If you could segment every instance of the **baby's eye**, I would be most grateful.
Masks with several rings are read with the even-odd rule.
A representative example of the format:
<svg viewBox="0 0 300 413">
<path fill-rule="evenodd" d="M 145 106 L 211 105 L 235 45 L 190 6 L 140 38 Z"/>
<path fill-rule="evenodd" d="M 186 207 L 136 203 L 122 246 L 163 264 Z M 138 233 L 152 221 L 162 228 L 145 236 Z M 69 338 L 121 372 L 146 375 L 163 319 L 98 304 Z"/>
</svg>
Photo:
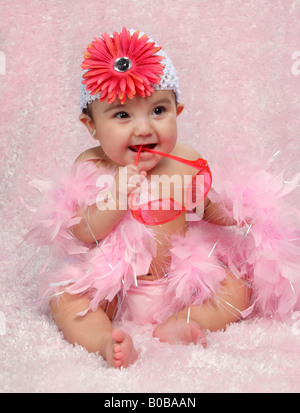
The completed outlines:
<svg viewBox="0 0 300 413">
<path fill-rule="evenodd" d="M 114 117 L 120 119 L 125 119 L 129 117 L 129 116 L 127 112 L 119 112 L 115 114 Z"/>
<path fill-rule="evenodd" d="M 162 115 L 165 111 L 166 110 L 163 106 L 159 106 L 155 108 L 153 112 L 153 114 L 157 116 Z"/>
</svg>

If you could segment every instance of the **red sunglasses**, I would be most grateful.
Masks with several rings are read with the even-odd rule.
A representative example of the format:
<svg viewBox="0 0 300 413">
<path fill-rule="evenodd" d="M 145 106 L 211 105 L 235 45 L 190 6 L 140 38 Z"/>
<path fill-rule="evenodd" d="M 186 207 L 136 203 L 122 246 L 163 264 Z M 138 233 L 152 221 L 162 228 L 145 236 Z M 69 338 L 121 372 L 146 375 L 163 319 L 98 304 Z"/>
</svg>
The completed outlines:
<svg viewBox="0 0 300 413">
<path fill-rule="evenodd" d="M 148 148 L 142 148 L 142 144 L 138 151 L 135 163 L 137 166 L 141 150 L 146 151 L 166 157 L 182 163 L 199 170 L 198 173 L 194 175 L 186 190 L 185 199 L 185 207 L 171 198 L 162 199 L 162 198 L 150 201 L 140 205 L 137 201 L 137 196 L 134 192 L 130 198 L 130 207 L 132 215 L 136 220 L 143 224 L 151 226 L 163 224 L 171 221 L 175 219 L 183 213 L 192 210 L 204 200 L 210 189 L 212 181 L 212 177 L 210 169 L 206 160 L 199 158 L 194 161 L 188 160 L 152 149 Z"/>
</svg>

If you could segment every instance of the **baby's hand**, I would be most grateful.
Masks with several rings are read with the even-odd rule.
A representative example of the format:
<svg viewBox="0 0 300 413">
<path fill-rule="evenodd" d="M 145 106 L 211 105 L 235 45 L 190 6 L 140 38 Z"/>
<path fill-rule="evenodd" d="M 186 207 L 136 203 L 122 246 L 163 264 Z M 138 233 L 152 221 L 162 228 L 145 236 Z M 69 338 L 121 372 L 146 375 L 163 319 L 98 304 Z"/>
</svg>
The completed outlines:
<svg viewBox="0 0 300 413">
<path fill-rule="evenodd" d="M 132 164 L 130 164 L 120 169 L 116 177 L 117 192 L 119 196 L 127 196 L 140 187 L 143 181 L 147 175 L 147 171 L 139 171 L 138 167 Z"/>
</svg>

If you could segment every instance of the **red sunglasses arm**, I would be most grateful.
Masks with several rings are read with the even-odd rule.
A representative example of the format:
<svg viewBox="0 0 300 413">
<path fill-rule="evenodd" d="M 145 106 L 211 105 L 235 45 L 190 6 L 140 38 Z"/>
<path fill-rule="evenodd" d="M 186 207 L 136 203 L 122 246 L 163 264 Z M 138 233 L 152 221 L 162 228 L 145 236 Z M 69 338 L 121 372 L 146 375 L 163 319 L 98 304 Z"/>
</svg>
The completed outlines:
<svg viewBox="0 0 300 413">
<path fill-rule="evenodd" d="M 135 162 L 135 166 L 139 165 L 138 164 L 138 162 L 140 155 L 143 145 L 140 145 L 136 158 Z"/>
<path fill-rule="evenodd" d="M 154 153 L 177 161 L 183 163 L 187 165 L 195 168 L 202 169 L 206 167 L 207 165 L 207 161 L 203 159 L 199 158 L 198 159 L 193 161 L 184 159 L 173 155 L 158 151 L 153 149 L 147 148 L 143 148 L 144 151 L 146 151 Z M 138 157 L 141 150 L 141 148 L 140 146 L 138 155 Z"/>
</svg>

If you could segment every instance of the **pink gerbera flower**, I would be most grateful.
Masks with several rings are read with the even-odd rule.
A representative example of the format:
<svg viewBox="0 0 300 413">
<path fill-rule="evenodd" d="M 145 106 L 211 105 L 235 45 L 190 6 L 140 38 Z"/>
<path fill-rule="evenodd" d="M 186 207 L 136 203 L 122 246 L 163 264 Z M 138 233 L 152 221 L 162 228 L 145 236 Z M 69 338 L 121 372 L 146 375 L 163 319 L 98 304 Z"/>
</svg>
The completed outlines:
<svg viewBox="0 0 300 413">
<path fill-rule="evenodd" d="M 162 47 L 156 47 L 154 42 L 151 42 L 148 36 L 144 35 L 139 38 L 139 32 L 135 31 L 132 35 L 125 27 L 120 34 L 115 32 L 112 37 L 105 33 L 90 44 L 84 54 L 85 58 L 81 66 L 83 69 L 88 70 L 83 76 L 83 82 L 88 90 L 94 95 L 101 92 L 100 98 L 101 102 L 108 98 L 108 103 L 113 103 L 118 96 L 122 104 L 126 101 L 126 96 L 131 99 L 137 94 L 143 97 L 151 95 L 154 91 L 152 84 L 159 84 L 161 79 L 159 75 L 163 75 L 164 66 L 160 62 L 165 57 L 156 55 L 156 54 Z"/>
</svg>

